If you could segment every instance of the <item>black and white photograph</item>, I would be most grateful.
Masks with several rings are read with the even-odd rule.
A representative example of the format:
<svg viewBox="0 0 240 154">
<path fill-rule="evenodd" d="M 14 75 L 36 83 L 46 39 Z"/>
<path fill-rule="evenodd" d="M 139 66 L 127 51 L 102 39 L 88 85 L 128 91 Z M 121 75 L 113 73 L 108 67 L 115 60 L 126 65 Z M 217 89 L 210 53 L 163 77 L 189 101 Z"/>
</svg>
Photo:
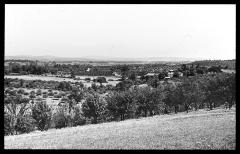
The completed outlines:
<svg viewBox="0 0 240 154">
<path fill-rule="evenodd" d="M 236 4 L 5 4 L 4 31 L 4 82 L 4 149 L 36 149 L 105 150 L 109 149 L 116 150 L 236 150 Z"/>
</svg>

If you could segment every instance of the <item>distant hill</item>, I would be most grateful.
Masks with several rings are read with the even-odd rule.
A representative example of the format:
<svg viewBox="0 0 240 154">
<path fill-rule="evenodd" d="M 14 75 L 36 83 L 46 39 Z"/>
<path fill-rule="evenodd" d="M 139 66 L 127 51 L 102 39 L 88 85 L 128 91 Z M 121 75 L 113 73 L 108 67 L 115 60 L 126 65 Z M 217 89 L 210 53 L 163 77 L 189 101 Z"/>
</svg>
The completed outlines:
<svg viewBox="0 0 240 154">
<path fill-rule="evenodd" d="M 24 55 L 17 55 L 15 56 L 5 56 L 6 61 L 7 60 L 9 59 L 18 60 L 32 60 L 47 61 L 91 61 L 91 59 L 81 58 L 75 58 L 61 57 L 46 55 L 42 56 L 38 56 Z"/>
<path fill-rule="evenodd" d="M 236 70 L 235 69 L 236 60 L 234 59 L 232 60 L 209 60 L 195 61 L 191 63 L 188 64 L 195 64 L 193 65 L 200 64 L 202 66 L 210 67 L 211 66 L 219 66 L 219 65 L 223 67 L 226 67 L 227 65 L 227 69 L 232 69 Z"/>
<path fill-rule="evenodd" d="M 124 62 L 125 61 L 130 62 L 130 61 L 134 62 L 138 61 L 136 62 L 191 62 L 195 60 L 199 60 L 200 59 L 192 58 L 174 57 L 156 57 L 138 58 L 126 58 L 116 57 L 114 58 L 101 56 L 101 57 L 94 56 L 90 57 L 79 57 L 81 58 L 75 57 L 60 57 L 47 55 L 41 56 L 22 55 L 18 55 L 14 56 L 5 56 L 6 61 L 7 60 L 9 59 L 18 60 L 30 60 L 49 61 L 120 61 Z"/>
</svg>

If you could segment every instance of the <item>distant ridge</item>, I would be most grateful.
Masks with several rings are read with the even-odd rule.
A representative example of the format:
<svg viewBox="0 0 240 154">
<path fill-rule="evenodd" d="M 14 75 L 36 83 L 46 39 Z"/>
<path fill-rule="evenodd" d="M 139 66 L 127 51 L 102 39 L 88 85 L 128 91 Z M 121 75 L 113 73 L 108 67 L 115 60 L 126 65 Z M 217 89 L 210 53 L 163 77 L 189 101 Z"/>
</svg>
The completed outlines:
<svg viewBox="0 0 240 154">
<path fill-rule="evenodd" d="M 17 55 L 15 56 L 5 56 L 5 58 L 6 60 L 11 59 L 18 60 L 16 59 L 25 60 L 32 60 L 47 61 L 90 61 L 90 59 L 82 58 L 74 58 L 64 57 L 60 57 L 48 55 L 39 56 L 23 55 Z"/>
<path fill-rule="evenodd" d="M 187 61 L 191 61 L 202 60 L 199 58 L 193 58 L 175 57 L 155 57 L 137 58 L 126 58 L 116 57 L 112 58 L 108 57 L 93 57 L 95 56 L 89 57 L 83 57 L 77 58 L 79 57 L 72 58 L 74 57 L 60 57 L 48 55 L 39 56 L 23 55 L 17 55 L 15 56 L 5 56 L 5 58 L 6 60 L 11 59 L 18 60 L 16 59 L 23 60 L 31 60 L 48 61 L 150 61 L 161 61 L 170 62 Z"/>
</svg>

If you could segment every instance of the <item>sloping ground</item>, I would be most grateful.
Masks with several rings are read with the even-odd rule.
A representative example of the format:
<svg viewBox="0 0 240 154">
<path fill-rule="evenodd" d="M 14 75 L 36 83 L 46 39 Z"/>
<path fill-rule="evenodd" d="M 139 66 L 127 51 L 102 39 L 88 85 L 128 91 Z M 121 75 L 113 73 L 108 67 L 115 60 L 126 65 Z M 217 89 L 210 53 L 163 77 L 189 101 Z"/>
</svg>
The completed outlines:
<svg viewBox="0 0 240 154">
<path fill-rule="evenodd" d="M 157 116 L 139 119 L 133 119 L 120 122 L 114 122 L 92 125 L 88 125 L 62 129 L 58 130 L 54 129 L 48 131 L 12 136 L 8 136 L 4 137 L 4 142 L 5 149 L 235 149 L 236 141 L 235 133 L 236 135 L 236 126 L 235 109 L 228 110 L 220 109 L 210 111 L 201 111 L 168 115 L 159 115 Z"/>
</svg>

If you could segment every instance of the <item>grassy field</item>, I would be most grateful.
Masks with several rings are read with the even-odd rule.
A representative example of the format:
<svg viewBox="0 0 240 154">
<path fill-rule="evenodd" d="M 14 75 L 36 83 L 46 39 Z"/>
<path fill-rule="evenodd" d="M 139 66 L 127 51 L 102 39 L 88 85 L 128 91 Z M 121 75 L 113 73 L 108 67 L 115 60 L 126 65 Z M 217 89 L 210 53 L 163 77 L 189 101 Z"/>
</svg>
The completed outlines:
<svg viewBox="0 0 240 154">
<path fill-rule="evenodd" d="M 10 78 L 14 79 L 16 78 L 26 80 L 35 80 L 50 81 L 54 81 L 63 82 L 63 81 L 75 83 L 76 82 L 80 82 L 80 81 L 87 87 L 91 87 L 92 83 L 93 83 L 92 81 L 88 82 L 83 79 L 88 78 L 90 78 L 92 80 L 97 78 L 99 76 L 77 76 L 75 77 L 79 77 L 83 80 L 75 80 L 71 78 L 54 77 L 43 76 L 37 75 L 16 75 L 18 76 L 14 75 L 13 76 L 11 75 L 5 75 L 4 78 Z M 110 85 L 117 86 L 115 85 L 121 81 L 116 81 L 118 78 L 119 80 L 119 78 L 112 76 L 102 76 L 106 78 L 107 82 L 108 83 L 101 83 L 105 86 L 109 84 Z M 113 81 L 107 81 L 110 79 L 115 80 Z M 100 85 L 100 83 L 96 83 L 96 85 Z"/>
<path fill-rule="evenodd" d="M 236 113 L 235 109 L 228 110 L 220 109 L 215 109 L 217 110 L 207 111 L 203 110 L 194 112 L 168 115 L 161 115 L 138 119 L 134 119 L 118 122 L 113 122 L 91 125 L 80 126 L 76 127 L 59 129 L 59 130 L 54 129 L 43 132 L 35 132 L 28 134 L 4 137 L 4 145 L 5 149 L 235 149 L 236 143 L 236 119 L 235 115 Z"/>
</svg>

